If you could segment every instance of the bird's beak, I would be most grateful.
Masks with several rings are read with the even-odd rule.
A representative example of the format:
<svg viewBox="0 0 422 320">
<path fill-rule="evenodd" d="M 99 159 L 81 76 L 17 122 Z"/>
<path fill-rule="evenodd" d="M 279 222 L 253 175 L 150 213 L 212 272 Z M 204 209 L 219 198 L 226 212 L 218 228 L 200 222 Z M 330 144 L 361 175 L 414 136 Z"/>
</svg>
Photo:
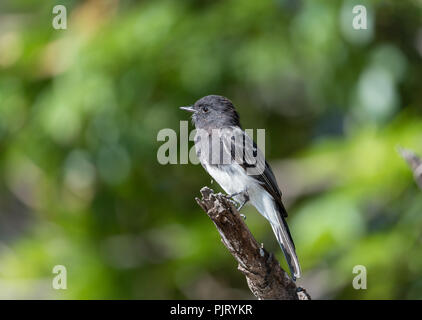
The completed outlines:
<svg viewBox="0 0 422 320">
<path fill-rule="evenodd" d="M 192 107 L 194 106 L 183 106 L 181 107 L 180 108 L 180 109 L 190 112 L 194 113 L 195 112 L 197 111 Z"/>
</svg>

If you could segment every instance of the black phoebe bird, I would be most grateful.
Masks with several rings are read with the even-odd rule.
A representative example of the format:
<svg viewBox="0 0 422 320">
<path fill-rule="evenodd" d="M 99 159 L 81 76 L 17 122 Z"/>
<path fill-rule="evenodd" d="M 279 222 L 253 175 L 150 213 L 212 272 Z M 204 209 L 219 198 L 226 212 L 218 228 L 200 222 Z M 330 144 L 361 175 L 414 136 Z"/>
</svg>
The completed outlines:
<svg viewBox="0 0 422 320">
<path fill-rule="evenodd" d="M 264 156 L 255 143 L 241 128 L 239 116 L 230 100 L 222 96 L 214 95 L 208 95 L 197 101 L 193 106 L 181 107 L 182 109 L 193 113 L 192 119 L 197 131 L 195 137 L 195 146 L 198 158 L 205 169 L 224 190 L 232 198 L 239 204 L 238 211 L 248 201 L 269 221 L 289 266 L 293 279 L 301 277 L 301 271 L 294 245 L 288 226 L 285 220 L 287 213 L 283 205 L 279 188 L 271 168 L 266 161 Z"/>
</svg>

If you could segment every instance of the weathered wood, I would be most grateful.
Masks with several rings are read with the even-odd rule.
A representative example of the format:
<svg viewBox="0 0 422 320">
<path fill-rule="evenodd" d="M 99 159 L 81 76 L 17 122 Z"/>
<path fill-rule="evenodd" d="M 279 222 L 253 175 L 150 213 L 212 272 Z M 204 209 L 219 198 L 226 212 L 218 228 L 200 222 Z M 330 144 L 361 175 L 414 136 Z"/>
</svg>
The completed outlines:
<svg viewBox="0 0 422 320">
<path fill-rule="evenodd" d="M 222 194 L 215 194 L 211 188 L 203 187 L 200 191 L 202 195 L 202 199 L 196 198 L 197 202 L 214 223 L 221 237 L 223 243 L 238 263 L 238 268 L 245 276 L 249 287 L 253 294 L 259 299 L 294 300 L 307 300 L 311 298 L 304 289 L 297 287 L 295 283 L 281 266 L 272 253 L 268 253 L 255 239 L 246 225 L 243 219 L 227 196 Z"/>
</svg>

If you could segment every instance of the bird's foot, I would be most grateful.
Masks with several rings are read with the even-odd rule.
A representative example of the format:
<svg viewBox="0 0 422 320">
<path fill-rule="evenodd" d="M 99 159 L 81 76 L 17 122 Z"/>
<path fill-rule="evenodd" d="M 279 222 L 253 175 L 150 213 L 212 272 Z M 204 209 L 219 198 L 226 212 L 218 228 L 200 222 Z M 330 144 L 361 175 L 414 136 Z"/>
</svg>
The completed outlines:
<svg viewBox="0 0 422 320">
<path fill-rule="evenodd" d="M 227 194 L 226 197 L 230 199 L 234 198 L 234 197 L 239 195 L 243 192 L 238 192 L 231 194 Z"/>
<path fill-rule="evenodd" d="M 243 192 L 232 193 L 234 194 L 227 195 L 227 199 L 228 197 L 229 201 L 233 201 L 232 199 L 237 196 L 241 195 L 243 201 L 239 203 L 235 202 L 237 205 L 237 210 L 240 211 L 243 207 L 249 200 L 249 196 L 247 192 L 245 191 L 241 191 Z"/>
<path fill-rule="evenodd" d="M 226 200 L 233 205 L 233 206 L 237 208 L 238 204 L 237 202 L 229 198 Z"/>
<path fill-rule="evenodd" d="M 244 192 L 242 193 L 243 197 L 243 202 L 238 206 L 237 210 L 240 211 L 243 207 L 249 200 L 250 199 L 248 194 L 246 193 L 248 192 Z"/>
<path fill-rule="evenodd" d="M 228 201 L 228 202 L 237 208 L 238 203 L 232 199 L 234 198 L 232 197 L 236 196 L 236 194 L 232 195 L 225 194 L 221 193 L 216 194 L 223 197 Z"/>
</svg>

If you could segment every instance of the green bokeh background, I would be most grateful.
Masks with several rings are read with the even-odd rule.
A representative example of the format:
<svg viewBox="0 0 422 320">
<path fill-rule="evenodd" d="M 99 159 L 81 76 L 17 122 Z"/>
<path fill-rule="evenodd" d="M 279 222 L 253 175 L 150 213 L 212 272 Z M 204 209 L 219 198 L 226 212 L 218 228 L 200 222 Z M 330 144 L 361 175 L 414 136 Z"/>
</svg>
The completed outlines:
<svg viewBox="0 0 422 320">
<path fill-rule="evenodd" d="M 422 1 L 295 1 L 291 0 L 177 1 L 131 1 L 125 0 L 55 1 L 3 0 L 0 4 L 0 298 L 75 299 L 233 299 L 253 298 L 231 255 L 225 250 L 211 221 L 193 200 L 204 184 L 220 190 L 198 164 L 159 165 L 157 133 L 165 127 L 179 131 L 179 121 L 189 117 L 177 108 L 210 93 L 228 96 L 238 108 L 244 128 L 266 128 L 266 155 L 275 172 L 289 213 L 288 219 L 305 275 L 299 282 L 316 299 L 422 299 L 422 192 L 413 181 L 412 172 L 396 151 L 398 144 L 422 155 Z M 249 205 L 243 212 L 254 235 L 286 265 L 268 223 Z M 367 7 L 368 29 L 354 31 L 352 7 L 359 3 Z M 52 8 L 58 4 L 67 6 L 67 30 L 54 30 Z M 67 290 L 53 290 L 53 266 L 64 265 L 67 269 Z M 367 268 L 367 290 L 355 290 L 352 284 L 356 264 Z"/>
</svg>

